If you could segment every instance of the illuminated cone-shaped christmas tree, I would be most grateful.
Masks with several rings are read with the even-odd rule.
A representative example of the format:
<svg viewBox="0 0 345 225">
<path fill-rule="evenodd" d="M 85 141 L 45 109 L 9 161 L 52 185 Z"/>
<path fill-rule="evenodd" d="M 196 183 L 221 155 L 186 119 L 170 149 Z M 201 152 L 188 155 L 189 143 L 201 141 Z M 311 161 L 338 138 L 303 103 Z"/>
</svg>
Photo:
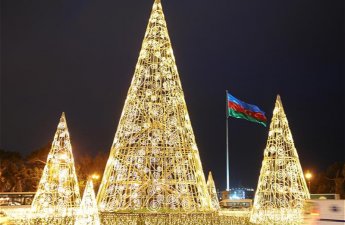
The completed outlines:
<svg viewBox="0 0 345 225">
<path fill-rule="evenodd" d="M 264 157 L 254 201 L 251 218 L 251 222 L 263 224 L 291 224 L 300 222 L 302 218 L 304 200 L 310 198 L 301 166 L 288 123 L 279 94 L 276 101 L 267 141 L 267 145 L 264 151 Z"/>
<path fill-rule="evenodd" d="M 138 211 L 142 212 L 149 211 L 161 212 L 172 211 L 208 211 L 212 208 L 199 155 L 185 101 L 184 96 L 173 53 L 160 0 L 155 0 L 132 81 L 128 93 L 120 120 L 97 198 L 100 210 L 104 212 L 123 211 Z"/>
<path fill-rule="evenodd" d="M 80 205 L 80 195 L 78 183 L 74 165 L 74 161 L 70 139 L 65 116 L 63 112 L 54 137 L 54 138 L 43 172 L 38 188 L 31 206 L 33 212 L 40 216 L 48 214 L 59 216 L 65 215 L 74 211 Z"/>
<path fill-rule="evenodd" d="M 210 196 L 212 203 L 212 207 L 215 209 L 219 209 L 220 207 L 215 185 L 211 171 L 210 171 L 208 175 L 207 184 L 208 192 Z"/>
<path fill-rule="evenodd" d="M 93 186 L 92 180 L 89 180 L 86 185 L 84 192 L 83 197 L 78 213 L 75 223 L 75 225 L 100 225 L 99 213 L 98 212 L 97 204 L 94 191 Z"/>
</svg>

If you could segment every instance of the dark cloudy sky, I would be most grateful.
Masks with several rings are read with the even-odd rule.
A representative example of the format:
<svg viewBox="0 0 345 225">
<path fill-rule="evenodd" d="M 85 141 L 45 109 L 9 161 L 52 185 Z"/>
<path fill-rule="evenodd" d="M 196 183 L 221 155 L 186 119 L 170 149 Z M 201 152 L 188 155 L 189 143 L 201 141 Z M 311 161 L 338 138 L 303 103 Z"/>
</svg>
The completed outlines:
<svg viewBox="0 0 345 225">
<path fill-rule="evenodd" d="M 289 0 L 285 1 L 269 0 L 252 1 L 246 0 L 163 0 L 163 6 L 184 91 L 186 100 L 205 172 L 212 170 L 218 187 L 225 189 L 225 89 L 229 90 L 233 95 L 249 103 L 258 105 L 265 111 L 270 121 L 276 95 L 280 93 L 303 168 L 319 171 L 336 161 L 344 162 L 344 0 Z M 62 110 L 66 113 L 75 154 L 109 152 L 132 76 L 152 6 L 153 0 L 120 0 L 102 1 L 80 0 L 21 0 L 1 0 L 1 93 L 0 148 L 26 154 L 51 142 Z M 257 182 L 267 136 L 269 129 L 243 120 L 229 119 L 231 186 L 243 185 L 255 187 Z"/>
</svg>

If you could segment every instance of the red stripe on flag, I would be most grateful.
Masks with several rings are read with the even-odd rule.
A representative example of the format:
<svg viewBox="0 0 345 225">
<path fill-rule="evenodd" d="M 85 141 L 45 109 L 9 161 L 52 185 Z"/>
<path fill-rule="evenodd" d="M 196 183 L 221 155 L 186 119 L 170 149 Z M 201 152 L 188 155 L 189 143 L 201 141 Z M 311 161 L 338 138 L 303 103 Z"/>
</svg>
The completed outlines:
<svg viewBox="0 0 345 225">
<path fill-rule="evenodd" d="M 233 102 L 228 101 L 228 107 L 236 111 L 247 115 L 258 120 L 265 122 L 267 121 L 267 119 L 262 113 L 258 112 L 253 112 L 243 108 L 243 107 Z"/>
</svg>

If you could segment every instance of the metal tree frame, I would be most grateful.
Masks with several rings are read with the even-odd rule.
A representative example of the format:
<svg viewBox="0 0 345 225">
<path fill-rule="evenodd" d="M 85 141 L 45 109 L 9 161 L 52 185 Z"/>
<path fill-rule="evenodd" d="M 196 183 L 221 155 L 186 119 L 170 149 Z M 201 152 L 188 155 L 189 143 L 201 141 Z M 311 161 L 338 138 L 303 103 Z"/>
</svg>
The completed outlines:
<svg viewBox="0 0 345 225">
<path fill-rule="evenodd" d="M 213 208 L 217 210 L 220 209 L 219 201 L 218 198 L 215 183 L 212 174 L 211 170 L 208 175 L 207 184 L 208 191 L 211 199 L 212 205 Z"/>
<path fill-rule="evenodd" d="M 288 121 L 284 111 L 280 97 L 278 94 L 276 101 L 272 119 L 270 126 L 267 143 L 264 153 L 264 157 L 254 201 L 251 218 L 251 222 L 263 224 L 298 224 L 303 218 L 303 207 L 305 199 L 310 199 L 309 193 L 296 149 L 293 140 L 291 132 L 289 128 Z"/>
<path fill-rule="evenodd" d="M 98 209 L 94 191 L 93 184 L 92 180 L 88 180 L 88 181 L 86 185 L 80 207 L 77 214 L 75 224 L 73 225 L 100 225 L 100 221 Z"/>
<path fill-rule="evenodd" d="M 48 155 L 47 159 L 39 185 L 31 206 L 32 213 L 40 217 L 45 216 L 64 216 L 73 212 L 74 209 L 80 205 L 80 192 L 75 169 L 71 143 L 68 129 L 64 112 L 63 112 L 54 137 L 51 149 Z"/>
<path fill-rule="evenodd" d="M 122 113 L 97 197 L 98 205 L 101 212 L 145 212 L 212 211 L 211 201 L 207 188 L 199 154 L 187 109 L 182 88 L 177 69 L 160 0 L 155 0 L 138 60 Z"/>
</svg>

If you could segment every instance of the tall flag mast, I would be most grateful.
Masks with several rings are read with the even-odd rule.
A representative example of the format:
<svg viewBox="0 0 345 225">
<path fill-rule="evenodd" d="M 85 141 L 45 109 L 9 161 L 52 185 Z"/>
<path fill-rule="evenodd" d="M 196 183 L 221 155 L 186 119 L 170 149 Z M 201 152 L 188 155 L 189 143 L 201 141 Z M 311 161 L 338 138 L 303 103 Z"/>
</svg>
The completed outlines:
<svg viewBox="0 0 345 225">
<path fill-rule="evenodd" d="M 231 117 L 244 119 L 249 121 L 258 123 L 266 127 L 267 118 L 266 118 L 265 114 L 258 106 L 246 103 L 236 98 L 232 95 L 226 90 L 226 174 L 227 186 L 226 191 L 230 191 L 229 176 L 229 153 L 228 130 L 228 118 Z"/>
<path fill-rule="evenodd" d="M 230 186 L 229 169 L 230 171 L 229 164 L 229 150 L 228 133 L 228 121 L 229 115 L 228 110 L 228 92 L 226 89 L 226 183 L 226 191 L 229 192 L 230 190 Z"/>
</svg>

